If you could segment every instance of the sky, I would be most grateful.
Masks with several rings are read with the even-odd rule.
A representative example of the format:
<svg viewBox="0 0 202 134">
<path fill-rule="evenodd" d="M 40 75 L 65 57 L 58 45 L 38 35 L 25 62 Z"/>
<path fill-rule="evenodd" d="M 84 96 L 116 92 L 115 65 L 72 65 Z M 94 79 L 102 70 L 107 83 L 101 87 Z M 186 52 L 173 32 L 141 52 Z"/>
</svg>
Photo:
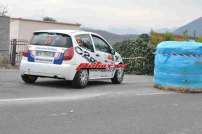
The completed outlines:
<svg viewBox="0 0 202 134">
<path fill-rule="evenodd" d="M 147 32 L 151 30 L 151 29 L 156 30 L 167 28 L 171 29 L 176 28 L 185 24 L 197 18 L 202 16 L 202 0 L 0 0 L 0 5 L 8 6 L 8 14 L 12 17 L 17 17 L 35 19 L 40 19 L 46 16 L 54 17 L 57 21 L 66 22 L 80 23 L 84 27 L 107 30 L 113 32 L 122 34 L 129 33 L 138 33 Z"/>
</svg>

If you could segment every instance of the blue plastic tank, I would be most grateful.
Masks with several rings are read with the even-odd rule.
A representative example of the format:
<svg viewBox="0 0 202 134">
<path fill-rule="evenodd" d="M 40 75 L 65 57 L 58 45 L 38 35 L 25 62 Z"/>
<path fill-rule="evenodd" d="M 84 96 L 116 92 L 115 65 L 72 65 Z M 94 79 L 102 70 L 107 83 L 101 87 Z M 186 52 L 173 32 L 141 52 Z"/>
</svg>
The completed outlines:
<svg viewBox="0 0 202 134">
<path fill-rule="evenodd" d="M 200 43 L 192 41 L 167 41 L 165 42 L 161 42 L 157 47 L 155 54 L 155 62 L 154 77 L 154 81 L 155 85 L 157 85 L 161 87 L 166 87 L 183 88 L 193 90 L 201 90 L 202 92 L 202 43 Z"/>
</svg>

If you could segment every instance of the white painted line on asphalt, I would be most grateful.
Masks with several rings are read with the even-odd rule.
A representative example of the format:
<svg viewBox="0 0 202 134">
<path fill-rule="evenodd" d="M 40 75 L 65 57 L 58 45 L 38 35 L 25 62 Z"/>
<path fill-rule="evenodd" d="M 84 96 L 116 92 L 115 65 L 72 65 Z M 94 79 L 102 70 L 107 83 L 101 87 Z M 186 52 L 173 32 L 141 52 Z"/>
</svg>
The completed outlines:
<svg viewBox="0 0 202 134">
<path fill-rule="evenodd" d="M 72 95 L 68 94 L 68 95 L 48 96 L 43 97 L 39 97 L 21 98 L 14 98 L 4 99 L 0 99 L 0 105 L 3 104 L 20 104 L 37 103 L 41 103 L 56 102 L 60 102 L 76 100 L 81 100 L 93 98 L 103 96 L 109 96 L 113 97 L 122 96 L 132 96 L 130 95 L 137 96 L 145 96 L 160 95 L 164 95 L 173 94 L 170 92 L 160 92 L 146 93 L 128 92 L 120 91 L 122 92 L 113 92 L 95 93 L 88 94 Z"/>
<path fill-rule="evenodd" d="M 55 96 L 41 97 L 25 98 L 14 98 L 4 99 L 0 99 L 0 104 L 10 104 L 25 103 L 33 103 L 42 102 L 40 103 L 47 102 L 60 102 L 74 100 L 79 100 L 92 98 L 102 96 L 106 94 L 104 93 L 93 93 L 95 94 L 90 94 L 74 95 L 70 95 L 72 96 L 68 95 L 64 96 L 65 95 Z"/>
<path fill-rule="evenodd" d="M 159 91 L 153 92 L 147 92 L 139 91 L 139 92 L 138 94 L 136 90 L 135 92 L 133 91 L 126 92 L 122 91 L 120 92 L 112 93 L 111 91 L 110 95 L 114 96 L 115 95 L 120 95 L 118 96 L 122 95 L 131 96 L 129 95 L 142 96 L 146 96 L 159 95 L 163 95 L 176 94 L 173 92 L 163 92 Z"/>
<path fill-rule="evenodd" d="M 139 93 L 135 95 L 140 96 L 145 96 L 158 95 L 165 95 L 171 94 L 173 93 L 169 92 L 164 93 L 166 92 L 163 92 L 159 93 Z"/>
</svg>

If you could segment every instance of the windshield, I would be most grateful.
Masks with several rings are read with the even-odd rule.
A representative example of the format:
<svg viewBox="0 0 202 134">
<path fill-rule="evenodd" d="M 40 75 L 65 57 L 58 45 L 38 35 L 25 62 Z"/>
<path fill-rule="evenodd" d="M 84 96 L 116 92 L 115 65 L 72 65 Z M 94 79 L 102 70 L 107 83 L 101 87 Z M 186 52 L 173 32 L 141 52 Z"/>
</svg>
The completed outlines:
<svg viewBox="0 0 202 134">
<path fill-rule="evenodd" d="M 71 37 L 67 35 L 63 34 L 55 33 L 34 33 L 34 34 L 31 40 L 31 44 L 34 45 L 44 45 L 48 46 L 61 47 L 69 48 L 73 46 Z"/>
</svg>

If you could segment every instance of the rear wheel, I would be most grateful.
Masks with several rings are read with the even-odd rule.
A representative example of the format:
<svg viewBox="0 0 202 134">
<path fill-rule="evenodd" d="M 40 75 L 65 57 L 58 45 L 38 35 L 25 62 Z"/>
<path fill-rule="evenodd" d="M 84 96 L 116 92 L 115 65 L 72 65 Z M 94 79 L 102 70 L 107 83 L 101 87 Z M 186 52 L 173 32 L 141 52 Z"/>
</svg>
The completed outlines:
<svg viewBox="0 0 202 134">
<path fill-rule="evenodd" d="M 31 84 L 35 83 L 38 77 L 37 76 L 27 75 L 21 75 L 22 80 L 26 83 Z"/>
<path fill-rule="evenodd" d="M 117 69 L 114 76 L 111 80 L 113 84 L 121 84 L 123 80 L 124 74 L 124 69 L 120 68 L 121 69 Z"/>
<path fill-rule="evenodd" d="M 78 88 L 85 88 L 86 87 L 88 83 L 89 75 L 88 70 L 79 70 L 81 71 L 77 72 L 72 82 L 73 87 Z"/>
</svg>

